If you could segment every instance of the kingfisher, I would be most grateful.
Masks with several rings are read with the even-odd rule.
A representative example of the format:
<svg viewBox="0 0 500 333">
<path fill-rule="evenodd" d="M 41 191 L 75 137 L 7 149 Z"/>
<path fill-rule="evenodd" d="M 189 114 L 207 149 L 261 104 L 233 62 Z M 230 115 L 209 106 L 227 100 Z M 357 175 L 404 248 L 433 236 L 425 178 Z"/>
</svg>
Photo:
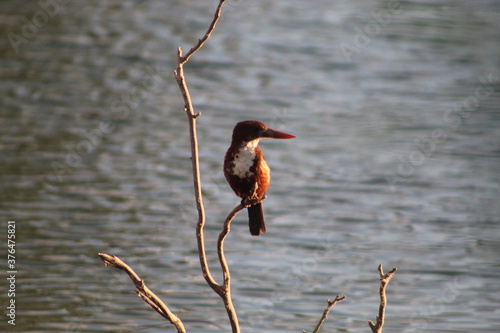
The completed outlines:
<svg viewBox="0 0 500 333">
<path fill-rule="evenodd" d="M 224 175 L 230 186 L 237 196 L 242 198 L 242 205 L 246 207 L 248 211 L 250 235 L 254 236 L 258 236 L 266 231 L 263 213 L 262 202 L 270 183 L 270 170 L 265 160 L 259 145 L 260 140 L 264 138 L 285 139 L 290 139 L 295 138 L 295 136 L 279 131 L 268 128 L 264 123 L 253 120 L 238 122 L 233 131 L 231 144 L 225 155 L 224 164 Z"/>
</svg>

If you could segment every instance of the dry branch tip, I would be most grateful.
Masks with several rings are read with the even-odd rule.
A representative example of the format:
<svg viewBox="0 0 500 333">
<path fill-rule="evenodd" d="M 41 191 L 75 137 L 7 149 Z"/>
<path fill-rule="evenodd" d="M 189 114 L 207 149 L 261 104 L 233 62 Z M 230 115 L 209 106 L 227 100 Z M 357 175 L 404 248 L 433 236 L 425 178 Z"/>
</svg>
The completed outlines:
<svg viewBox="0 0 500 333">
<path fill-rule="evenodd" d="M 106 266 L 111 266 L 126 272 L 134 284 L 136 288 L 135 290 L 140 297 L 149 305 L 163 317 L 176 327 L 178 333 L 184 333 L 186 332 L 182 321 L 174 314 L 170 310 L 166 304 L 147 287 L 145 281 L 138 276 L 133 269 L 120 259 L 119 257 L 103 253 L 97 253 Z"/>
<path fill-rule="evenodd" d="M 346 297 L 345 295 L 341 296 L 337 295 L 335 299 L 333 301 L 330 299 L 326 300 L 328 304 L 324 311 L 318 323 L 313 331 L 313 333 L 317 333 L 326 319 L 330 311 L 338 302 L 343 301 Z M 302 332 L 306 332 L 307 333 L 304 329 Z"/>
<path fill-rule="evenodd" d="M 103 263 L 107 267 L 111 266 L 112 267 L 120 268 L 120 264 L 121 260 L 117 257 L 116 256 L 103 253 L 98 253 L 98 255 Z"/>
<path fill-rule="evenodd" d="M 385 319 L 385 309 L 387 304 L 386 289 L 387 285 L 394 275 L 397 270 L 396 266 L 388 273 L 384 274 L 382 264 L 378 265 L 378 270 L 380 277 L 380 285 L 379 289 L 380 299 L 379 312 L 376 316 L 376 322 L 369 320 L 368 323 L 373 333 L 382 333 L 382 329 L 384 325 Z"/>
</svg>

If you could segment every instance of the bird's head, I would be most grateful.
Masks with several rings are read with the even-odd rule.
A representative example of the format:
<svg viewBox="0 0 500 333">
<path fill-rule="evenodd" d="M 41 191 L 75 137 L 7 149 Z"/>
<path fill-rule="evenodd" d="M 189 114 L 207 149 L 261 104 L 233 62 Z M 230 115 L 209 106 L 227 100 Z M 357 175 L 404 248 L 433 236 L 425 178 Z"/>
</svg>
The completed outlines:
<svg viewBox="0 0 500 333">
<path fill-rule="evenodd" d="M 264 123 L 257 121 L 252 120 L 248 120 L 237 123 L 233 131 L 233 138 L 232 136 L 233 143 L 237 142 L 238 143 L 249 142 L 258 139 L 266 138 L 283 139 L 290 139 L 295 138 L 295 136 L 279 131 L 268 128 Z"/>
</svg>

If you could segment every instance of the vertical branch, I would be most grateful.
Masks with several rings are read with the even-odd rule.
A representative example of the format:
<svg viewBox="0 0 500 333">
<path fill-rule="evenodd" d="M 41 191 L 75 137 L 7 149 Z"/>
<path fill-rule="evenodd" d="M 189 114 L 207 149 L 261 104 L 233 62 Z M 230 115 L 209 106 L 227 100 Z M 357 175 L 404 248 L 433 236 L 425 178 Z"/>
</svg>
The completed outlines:
<svg viewBox="0 0 500 333">
<path fill-rule="evenodd" d="M 379 291 L 380 295 L 380 301 L 379 312 L 376 318 L 376 323 L 373 323 L 370 319 L 368 322 L 371 329 L 373 333 L 382 333 L 382 329 L 385 321 L 385 309 L 387 304 L 386 291 L 387 284 L 388 284 L 394 275 L 397 269 L 394 267 L 391 271 L 384 275 L 382 264 L 380 264 L 378 268 L 379 273 L 381 282 Z"/>
<path fill-rule="evenodd" d="M 207 283 L 213 290 L 217 292 L 219 286 L 211 274 L 206 257 L 203 228 L 205 223 L 205 213 L 203 203 L 201 187 L 201 181 L 199 163 L 198 142 L 196 128 L 196 120 L 202 113 L 195 113 L 189 91 L 185 80 L 184 71 L 184 65 L 195 52 L 199 50 L 210 36 L 213 31 L 218 20 L 225 0 L 220 0 L 219 4 L 209 27 L 203 38 L 199 40 L 197 44 L 184 56 L 181 48 L 179 47 L 177 53 L 177 67 L 174 74 L 184 100 L 184 110 L 187 116 L 190 130 L 191 152 L 192 167 L 194 187 L 198 217 L 196 233 L 200 263 L 203 275 Z"/>
<path fill-rule="evenodd" d="M 240 333 L 239 325 L 235 310 L 232 302 L 230 288 L 230 275 L 229 268 L 225 259 L 223 247 L 224 240 L 230 230 L 230 224 L 234 217 L 244 206 L 239 205 L 229 214 L 225 221 L 223 229 L 219 236 L 217 249 L 223 275 L 223 284 L 219 285 L 215 280 L 210 272 L 207 260 L 204 239 L 205 212 L 203 204 L 199 163 L 198 142 L 196 128 L 196 120 L 202 113 L 195 113 L 189 91 L 185 80 L 184 71 L 184 66 L 193 54 L 201 48 L 211 35 L 220 17 L 221 11 L 225 0 L 220 0 L 212 21 L 208 29 L 203 38 L 199 39 L 197 44 L 184 56 L 180 47 L 178 48 L 177 59 L 177 67 L 174 74 L 184 100 L 184 108 L 189 122 L 191 145 L 191 154 L 193 178 L 198 218 L 196 233 L 200 263 L 203 275 L 207 283 L 222 299 L 230 320 L 233 333 Z"/>
<path fill-rule="evenodd" d="M 217 249 L 223 275 L 223 284 L 219 285 L 211 275 L 206 256 L 203 229 L 206 221 L 201 188 L 201 181 L 199 163 L 199 155 L 196 122 L 201 113 L 195 113 L 190 95 L 184 75 L 184 66 L 193 54 L 201 48 L 211 35 L 220 17 L 221 11 L 225 0 L 219 0 L 219 4 L 209 27 L 202 39 L 184 56 L 181 47 L 177 51 L 177 66 L 174 71 L 174 75 L 184 100 L 184 109 L 188 119 L 190 136 L 193 179 L 198 219 L 196 233 L 200 263 L 203 275 L 207 283 L 223 300 L 231 325 L 233 333 L 240 333 L 238 321 L 231 297 L 230 286 L 230 274 L 223 247 L 224 241 L 230 230 L 230 222 L 243 207 L 240 203 L 226 218 L 223 229 L 219 236 Z M 177 329 L 178 333 L 186 333 L 183 322 L 147 287 L 142 279 L 125 263 L 117 257 L 102 253 L 98 253 L 102 261 L 107 265 L 113 266 L 126 272 L 134 283 L 139 296 L 162 316 L 170 321 Z"/>
<path fill-rule="evenodd" d="M 230 224 L 238 212 L 245 208 L 240 204 L 229 213 L 224 223 L 224 227 L 219 235 L 217 249 L 219 260 L 221 266 L 223 277 L 223 283 L 220 287 L 219 292 L 217 292 L 222 299 L 232 326 L 232 333 L 238 333 L 240 332 L 238 319 L 232 302 L 231 292 L 230 273 L 229 269 L 224 253 L 224 241 L 226 237 L 230 231 Z"/>
<path fill-rule="evenodd" d="M 188 118 L 191 146 L 191 157 L 193 178 L 196 204 L 198 215 L 198 219 L 196 233 L 198 248 L 200 262 L 203 276 L 211 288 L 215 290 L 218 288 L 218 284 L 211 275 L 206 257 L 206 253 L 204 241 L 204 235 L 203 230 L 205 222 L 205 215 L 201 187 L 201 180 L 199 166 L 199 158 L 198 143 L 196 127 L 196 120 L 201 113 L 195 114 L 188 88 L 185 81 L 182 58 L 183 59 L 181 48 L 179 46 L 177 55 L 178 59 L 178 64 L 177 68 L 174 72 L 175 77 L 181 91 L 185 103 L 184 110 Z"/>
</svg>

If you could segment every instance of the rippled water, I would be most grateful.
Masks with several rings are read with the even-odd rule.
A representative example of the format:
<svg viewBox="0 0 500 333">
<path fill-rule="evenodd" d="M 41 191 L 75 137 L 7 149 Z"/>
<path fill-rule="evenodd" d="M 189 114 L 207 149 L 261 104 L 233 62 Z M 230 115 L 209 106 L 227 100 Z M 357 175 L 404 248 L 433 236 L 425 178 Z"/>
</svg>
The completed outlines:
<svg viewBox="0 0 500 333">
<path fill-rule="evenodd" d="M 348 299 L 334 307 L 322 331 L 368 332 L 367 320 L 374 320 L 378 307 L 378 264 L 399 269 L 388 290 L 389 304 L 384 332 L 499 332 L 500 280 L 499 174 L 500 140 L 500 4 L 496 1 L 372 1 L 229 1 L 213 37 L 185 68 L 196 109 L 204 114 L 198 120 L 207 222 L 207 245 L 212 264 L 216 267 L 215 241 L 225 215 L 239 202 L 224 181 L 220 166 L 235 122 L 253 118 L 296 135 L 296 140 L 261 143 L 273 173 L 273 182 L 265 202 L 268 232 L 258 239 L 248 235 L 245 214 L 237 217 L 226 245 L 233 278 L 233 293 L 243 332 L 286 332 L 311 331 L 330 297 L 345 293 Z M 229 331 L 222 304 L 201 279 L 194 236 L 195 213 L 192 189 L 187 129 L 181 98 L 172 75 L 177 45 L 187 51 L 204 32 L 216 3 L 148 0 L 65 2 L 31 2 L 21 7 L 12 2 L 0 2 L 0 110 L 0 205 L 2 221 L 16 220 L 16 326 L 9 325 L 3 315 L 0 330 L 19 332 L 146 332 L 175 331 L 136 296 L 131 283 L 123 273 L 103 267 L 96 254 L 103 251 L 124 258 L 185 322 L 189 332 Z M 1 291 L 4 310 L 8 301 L 4 278 Z M 1 254 L 6 259 L 8 249 L 3 235 Z M 30 21 L 40 27 L 30 31 Z"/>
</svg>

